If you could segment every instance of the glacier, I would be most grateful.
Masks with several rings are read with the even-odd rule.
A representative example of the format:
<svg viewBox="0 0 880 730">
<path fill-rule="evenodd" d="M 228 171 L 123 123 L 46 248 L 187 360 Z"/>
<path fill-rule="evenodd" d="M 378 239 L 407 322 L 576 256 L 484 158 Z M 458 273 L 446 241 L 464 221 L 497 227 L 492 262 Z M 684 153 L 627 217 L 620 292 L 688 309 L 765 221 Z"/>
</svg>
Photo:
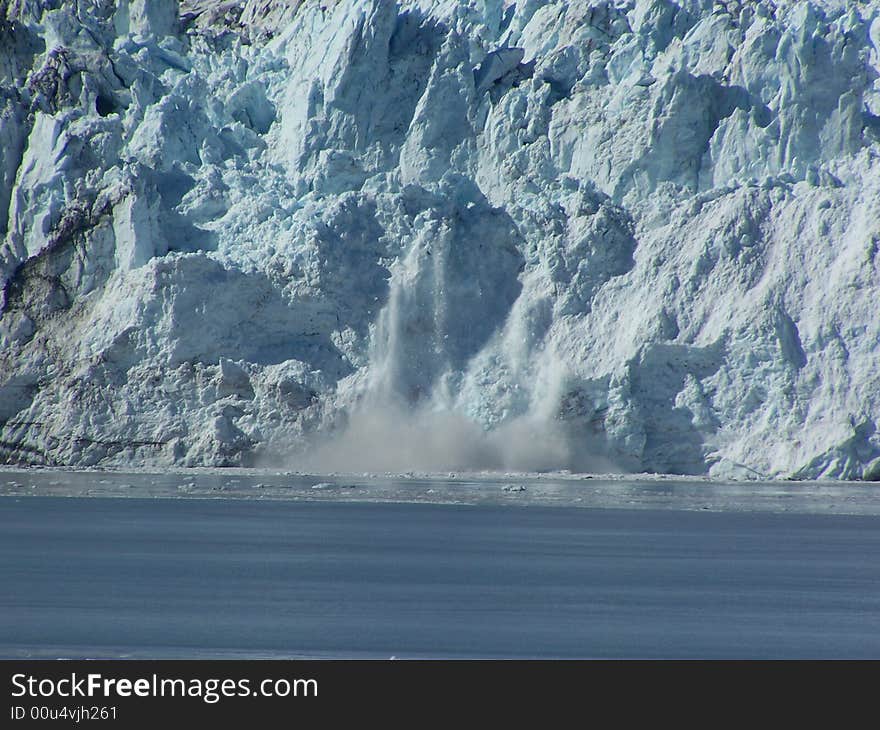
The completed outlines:
<svg viewBox="0 0 880 730">
<path fill-rule="evenodd" d="M 722 478 L 880 478 L 880 1 L 553 0 L 119 0 L 1 0 L 0 19 L 0 459 L 2 463 L 89 466 L 215 466 L 268 464 L 320 469 L 561 469 L 696 474 Z"/>
</svg>

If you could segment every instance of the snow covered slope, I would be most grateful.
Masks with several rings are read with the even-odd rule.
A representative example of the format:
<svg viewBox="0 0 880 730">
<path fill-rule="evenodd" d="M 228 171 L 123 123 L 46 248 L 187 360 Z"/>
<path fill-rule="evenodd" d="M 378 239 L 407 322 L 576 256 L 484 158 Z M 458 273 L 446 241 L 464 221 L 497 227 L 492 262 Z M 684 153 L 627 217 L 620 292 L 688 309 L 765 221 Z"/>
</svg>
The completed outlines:
<svg viewBox="0 0 880 730">
<path fill-rule="evenodd" d="M 880 1 L 511 0 L 138 0 L 0 0 L 0 459 L 14 463 L 201 465 L 275 463 L 362 468 L 610 468 L 726 476 L 880 477 Z"/>
</svg>

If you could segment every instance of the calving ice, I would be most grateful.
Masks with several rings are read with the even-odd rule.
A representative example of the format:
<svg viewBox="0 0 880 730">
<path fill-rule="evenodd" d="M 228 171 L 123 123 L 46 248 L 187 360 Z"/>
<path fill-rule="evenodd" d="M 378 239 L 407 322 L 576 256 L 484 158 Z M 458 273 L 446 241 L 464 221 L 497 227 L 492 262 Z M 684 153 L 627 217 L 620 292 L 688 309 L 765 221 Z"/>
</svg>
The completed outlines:
<svg viewBox="0 0 880 730">
<path fill-rule="evenodd" d="M 880 478 L 880 164 L 880 3 L 837 0 L 608 0 L 536 2 L 497 0 L 184 1 L 14 0 L 0 9 L 0 455 L 4 462 L 89 466 L 302 465 L 344 445 L 351 469 L 489 468 L 657 471 L 732 477 Z"/>
</svg>

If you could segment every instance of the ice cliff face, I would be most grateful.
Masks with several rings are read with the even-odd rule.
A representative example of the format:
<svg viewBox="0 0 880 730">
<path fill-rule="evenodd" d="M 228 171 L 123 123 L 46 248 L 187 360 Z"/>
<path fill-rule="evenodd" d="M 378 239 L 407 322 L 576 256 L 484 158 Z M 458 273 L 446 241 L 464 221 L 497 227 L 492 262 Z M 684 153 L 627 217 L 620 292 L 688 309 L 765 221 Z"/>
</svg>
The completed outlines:
<svg viewBox="0 0 880 730">
<path fill-rule="evenodd" d="M 398 453 L 387 466 L 408 468 L 409 437 L 440 443 L 429 466 L 592 467 L 597 454 L 620 469 L 735 476 L 880 477 L 880 1 L 558 0 L 336 0 L 154 0 L 1 0 L 0 14 L 0 460 L 54 464 L 248 464 L 275 457 L 294 467 L 306 463 L 314 434 L 344 433 L 347 422 Z"/>
</svg>

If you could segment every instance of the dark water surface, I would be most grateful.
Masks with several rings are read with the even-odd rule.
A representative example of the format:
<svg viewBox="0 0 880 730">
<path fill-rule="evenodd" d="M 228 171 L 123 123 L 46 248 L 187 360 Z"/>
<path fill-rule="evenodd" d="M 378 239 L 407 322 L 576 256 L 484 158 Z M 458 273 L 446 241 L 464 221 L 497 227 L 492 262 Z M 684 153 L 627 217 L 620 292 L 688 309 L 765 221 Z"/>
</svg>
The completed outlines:
<svg viewBox="0 0 880 730">
<path fill-rule="evenodd" d="M 0 656 L 118 657 L 311 656 L 377 657 L 880 657 L 880 517 L 870 516 L 492 506 L 277 501 L 0 497 Z"/>
</svg>

